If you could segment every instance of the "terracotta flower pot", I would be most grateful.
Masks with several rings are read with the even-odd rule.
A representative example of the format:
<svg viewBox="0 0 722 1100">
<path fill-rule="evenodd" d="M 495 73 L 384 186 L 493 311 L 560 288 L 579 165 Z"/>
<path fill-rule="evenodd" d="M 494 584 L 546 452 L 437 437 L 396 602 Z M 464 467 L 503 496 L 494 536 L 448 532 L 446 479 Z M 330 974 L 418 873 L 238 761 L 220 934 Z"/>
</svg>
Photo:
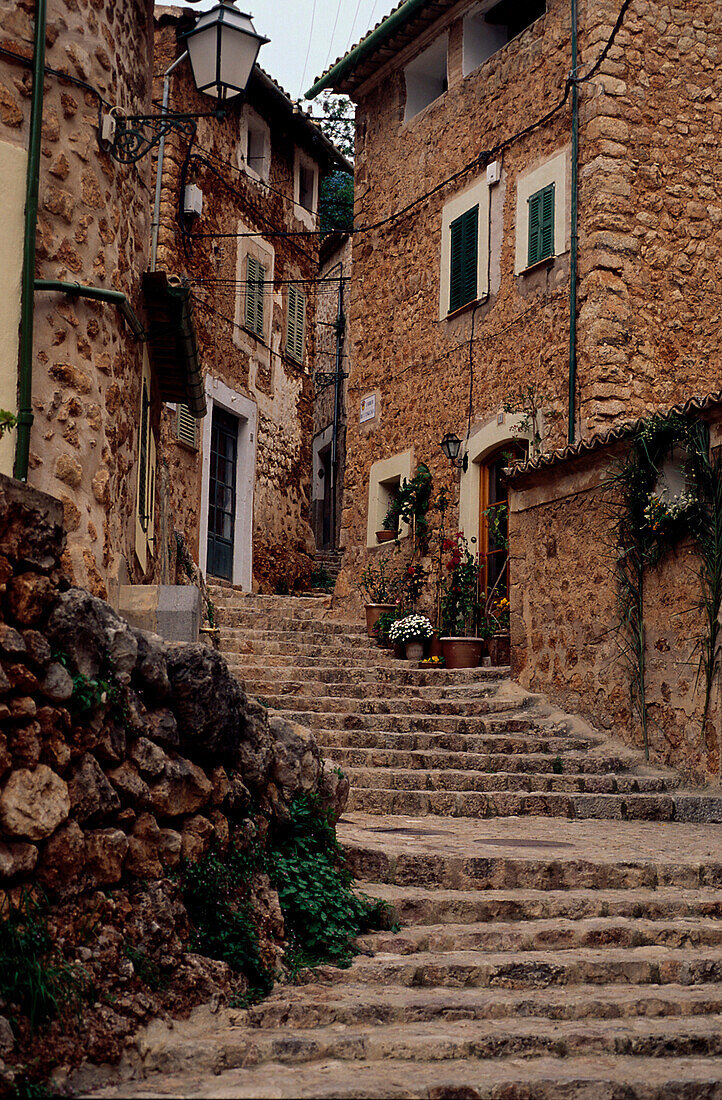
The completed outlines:
<svg viewBox="0 0 722 1100">
<path fill-rule="evenodd" d="M 406 642 L 405 651 L 406 658 L 411 661 L 418 661 L 423 658 L 424 648 L 423 642 L 420 641 Z"/>
<path fill-rule="evenodd" d="M 489 642 L 489 650 L 492 666 L 504 666 L 510 664 L 510 634 L 499 633 L 492 636 Z"/>
<path fill-rule="evenodd" d="M 365 605 L 366 622 L 367 626 L 367 632 L 370 637 L 373 637 L 373 629 L 378 620 L 383 613 L 395 610 L 396 605 L 387 603 L 370 603 Z"/>
<path fill-rule="evenodd" d="M 398 536 L 396 531 L 381 530 L 376 532 L 376 536 L 377 542 L 382 543 L 389 542 L 393 540 Z"/>
<path fill-rule="evenodd" d="M 406 646 L 402 643 L 394 643 L 393 646 L 393 654 L 395 659 L 403 660 L 406 659 Z"/>
<path fill-rule="evenodd" d="M 443 657 L 443 649 L 441 641 L 437 632 L 435 631 L 428 643 L 427 650 L 427 657 Z"/>
<path fill-rule="evenodd" d="M 447 637 L 441 639 L 446 669 L 461 669 L 477 667 L 480 663 L 483 647 L 483 640 L 475 637 Z"/>
</svg>

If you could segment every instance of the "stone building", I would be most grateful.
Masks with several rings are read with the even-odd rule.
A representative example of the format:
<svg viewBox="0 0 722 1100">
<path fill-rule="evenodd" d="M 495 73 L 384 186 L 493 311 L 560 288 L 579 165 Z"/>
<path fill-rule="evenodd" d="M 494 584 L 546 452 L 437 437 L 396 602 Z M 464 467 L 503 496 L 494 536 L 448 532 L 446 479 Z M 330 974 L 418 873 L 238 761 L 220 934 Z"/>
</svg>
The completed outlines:
<svg viewBox="0 0 722 1100">
<path fill-rule="evenodd" d="M 722 355 L 720 270 L 722 212 L 718 196 L 722 118 L 718 58 L 722 40 L 722 7 L 697 0 L 676 7 L 652 0 L 591 0 L 579 5 L 577 83 L 567 81 L 574 66 L 570 0 L 406 0 L 315 83 L 309 98 L 326 89 L 349 94 L 356 104 L 354 272 L 349 305 L 352 349 L 342 541 L 346 549 L 337 595 L 350 600 L 361 566 L 376 555 L 376 534 L 397 484 L 425 461 L 439 483 L 453 483 L 453 518 L 484 554 L 491 551 L 484 510 L 507 495 L 500 470 L 512 445 L 528 435 L 533 410 L 545 449 L 717 388 Z M 438 448 L 446 431 L 459 435 L 467 468 L 455 473 Z"/>
<path fill-rule="evenodd" d="M 311 450 L 316 329 L 316 283 L 319 273 L 319 185 L 326 172 L 350 166 L 317 126 L 258 65 L 244 96 L 228 104 L 225 119 L 200 118 L 193 142 L 174 137 L 166 142 L 157 262 L 158 269 L 187 275 L 196 318 L 208 415 L 199 425 L 180 403 L 164 413 L 163 452 L 169 509 L 201 570 L 244 587 L 268 591 L 293 589 L 308 580 L 315 546 L 311 526 Z M 177 38 L 197 17 L 190 8 L 156 8 L 156 73 L 164 73 L 183 50 Z M 207 100 L 196 91 L 187 61 L 173 71 L 170 86 L 170 109 L 207 111 Z M 155 96 L 163 94 L 160 77 Z"/>
<path fill-rule="evenodd" d="M 319 561 L 333 562 L 339 541 L 343 502 L 343 489 L 347 408 L 346 380 L 349 372 L 350 339 L 346 314 L 351 273 L 352 238 L 346 233 L 331 233 L 321 243 L 316 322 L 316 360 L 314 418 L 312 449 L 312 522 Z"/>
<path fill-rule="evenodd" d="M 48 6 L 45 49 L 44 103 L 32 77 L 35 16 L 33 5 L 2 0 L 0 11 L 0 168 L 5 204 L 0 230 L 2 317 L 0 324 L 0 407 L 19 415 L 19 428 L 5 434 L 0 447 L 0 468 L 61 499 L 69 536 L 65 564 L 74 580 L 116 603 L 121 583 L 158 581 L 160 537 L 155 465 L 161 402 L 175 392 L 190 394 L 194 365 L 192 325 L 186 295 L 159 283 L 150 303 L 142 285 L 149 255 L 152 201 L 151 157 L 130 165 L 117 162 L 99 135 L 99 125 L 112 106 L 128 114 L 150 111 L 153 52 L 152 4 L 146 0 L 53 0 Z M 40 108 L 39 206 L 36 222 L 26 197 L 32 106 Z M 35 292 L 26 296 L 34 310 L 21 319 L 21 276 L 25 238 L 30 258 L 35 234 Z M 31 357 L 19 355 L 19 342 L 31 333 Z M 183 351 L 175 338 L 181 313 L 186 337 Z M 157 325 L 165 326 L 159 342 Z"/>
</svg>

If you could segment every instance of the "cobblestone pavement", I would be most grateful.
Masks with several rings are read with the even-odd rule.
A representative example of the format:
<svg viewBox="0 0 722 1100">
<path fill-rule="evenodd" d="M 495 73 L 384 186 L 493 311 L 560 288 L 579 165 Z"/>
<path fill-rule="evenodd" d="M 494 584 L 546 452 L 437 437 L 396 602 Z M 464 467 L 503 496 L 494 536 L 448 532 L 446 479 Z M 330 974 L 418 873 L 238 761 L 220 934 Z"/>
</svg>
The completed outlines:
<svg viewBox="0 0 722 1100">
<path fill-rule="evenodd" d="M 265 1001 L 246 1010 L 200 1009 L 186 1022 L 152 1024 L 125 1059 L 122 1081 L 97 1092 L 104 1097 L 459 1097 L 495 1100 L 709 1100 L 722 1098 L 722 827 L 718 792 L 683 792 L 673 773 L 644 766 L 637 755 L 523 693 L 497 669 L 445 674 L 414 669 L 374 649 L 360 629 L 330 618 L 329 602 L 249 597 L 219 593 L 223 646 L 247 688 L 276 710 L 313 727 L 329 759 L 351 775 L 353 796 L 337 831 L 362 891 L 385 900 L 401 928 L 360 937 L 360 955 L 347 970 L 320 966 L 295 986 L 279 985 Z"/>
</svg>

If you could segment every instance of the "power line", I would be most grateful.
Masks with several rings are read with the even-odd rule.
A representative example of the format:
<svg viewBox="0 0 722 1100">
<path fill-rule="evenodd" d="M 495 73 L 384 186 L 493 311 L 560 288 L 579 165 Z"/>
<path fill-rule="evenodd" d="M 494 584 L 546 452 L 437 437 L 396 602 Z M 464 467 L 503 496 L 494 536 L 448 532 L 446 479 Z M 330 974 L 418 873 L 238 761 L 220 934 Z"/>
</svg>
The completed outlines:
<svg viewBox="0 0 722 1100">
<path fill-rule="evenodd" d="M 299 98 L 303 93 L 303 88 L 310 52 L 315 22 L 317 0 L 313 0 L 313 4 L 310 25 L 308 43 L 302 74 L 299 91 Z"/>
<path fill-rule="evenodd" d="M 338 0 L 338 3 L 332 31 L 329 40 L 329 46 L 324 66 L 327 69 L 333 46 L 333 42 L 337 27 L 342 4 L 342 0 Z"/>
</svg>

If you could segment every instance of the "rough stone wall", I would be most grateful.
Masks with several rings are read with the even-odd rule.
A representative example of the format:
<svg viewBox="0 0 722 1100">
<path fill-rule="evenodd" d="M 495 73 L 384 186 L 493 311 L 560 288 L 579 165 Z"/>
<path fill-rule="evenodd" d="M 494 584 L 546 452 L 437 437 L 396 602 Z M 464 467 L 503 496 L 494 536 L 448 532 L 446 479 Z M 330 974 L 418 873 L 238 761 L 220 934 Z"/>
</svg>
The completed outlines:
<svg viewBox="0 0 722 1100">
<path fill-rule="evenodd" d="M 718 386 L 720 359 L 720 211 L 714 181 L 719 175 L 719 54 L 722 10 L 699 0 L 675 8 L 649 0 L 635 0 L 601 72 L 581 87 L 578 428 L 584 435 L 606 426 L 611 418 L 638 415 Z M 337 594 L 347 600 L 367 555 L 365 537 L 369 469 L 373 462 L 412 448 L 415 462 L 426 461 L 437 479 L 449 477 L 437 443 L 446 430 L 467 435 L 471 390 L 470 429 L 495 418 L 504 397 L 529 383 L 547 397 L 546 446 L 559 444 L 566 435 L 569 313 L 569 253 L 558 256 L 549 268 L 514 276 L 516 181 L 519 173 L 569 146 L 572 134 L 570 100 L 547 123 L 504 150 L 502 180 L 491 192 L 490 298 L 478 308 L 438 321 L 442 208 L 447 201 L 484 174 L 471 172 L 388 225 L 355 236 L 351 318 L 353 345 L 342 543 L 347 547 Z M 465 78 L 462 73 L 462 14 L 457 9 L 437 29 L 449 31 L 449 91 L 405 123 L 404 65 L 413 51 L 396 55 L 357 93 L 356 223 L 370 225 L 405 206 L 472 160 L 543 116 L 560 100 L 570 68 L 570 7 L 566 0 L 547 0 L 547 14 Z M 580 58 L 583 73 L 596 61 L 620 11 L 617 0 L 588 0 L 580 5 Z M 381 408 L 375 422 L 359 425 L 359 400 L 375 390 Z M 473 326 L 473 381 L 470 376 L 470 340 Z"/>
<path fill-rule="evenodd" d="M 76 579 L 104 598 L 119 578 L 142 580 L 133 547 L 142 351 L 115 307 L 42 292 L 35 295 L 33 406 L 29 482 L 63 500 L 68 536 L 66 567 Z M 140 279 L 147 265 L 151 199 L 149 160 L 125 168 L 99 151 L 97 141 L 98 99 L 91 93 L 49 74 L 45 82 L 37 248 L 37 276 L 122 290 L 138 312 Z M 58 0 L 49 5 L 46 64 L 92 84 L 107 101 L 133 113 L 148 110 L 152 54 L 152 4 L 147 0 Z M 2 58 L 0 62 L 0 140 L 27 146 L 32 79 L 28 69 Z M 32 54 L 34 4 L 25 0 L 0 0 L 0 45 L 28 57 Z M 152 558 L 146 580 L 154 579 L 155 562 Z"/>
<path fill-rule="evenodd" d="M 616 418 L 641 415 L 717 388 L 722 360 L 720 265 L 722 250 L 722 205 L 719 200 L 722 122 L 720 55 L 722 48 L 722 7 L 699 0 L 675 6 L 649 0 L 636 0 L 628 10 L 614 46 L 600 72 L 582 93 L 580 200 L 580 341 L 579 378 L 582 425 L 587 432 L 600 429 Z M 615 22 L 619 7 L 615 0 L 587 0 L 584 21 L 589 28 L 582 53 L 584 71 L 593 63 Z"/>
<path fill-rule="evenodd" d="M 615 495 L 605 484 L 624 452 L 624 444 L 601 449 L 586 457 L 526 475 L 513 481 L 510 503 L 512 675 L 526 688 L 544 693 L 559 706 L 585 715 L 594 723 L 638 749 L 643 745 L 639 716 L 630 710 L 629 671 L 622 651 L 617 596 L 613 526 L 617 517 Z M 698 681 L 699 643 L 704 628 L 699 608 L 698 557 L 691 542 L 683 542 L 665 556 L 659 566 L 645 572 L 646 683 L 649 743 L 652 760 L 674 767 L 695 782 L 719 781 L 722 738 L 722 711 L 719 704 L 719 684 L 715 687 L 706 735 L 702 735 L 703 687 Z"/>
<path fill-rule="evenodd" d="M 149 1016 L 243 988 L 226 965 L 192 954 L 191 931 L 178 886 L 168 876 L 182 860 L 197 861 L 214 845 L 222 854 L 231 842 L 244 849 L 287 816 L 292 799 L 304 792 L 317 794 L 336 819 L 348 794 L 348 782 L 334 770 L 324 771 L 318 747 L 307 729 L 268 716 L 266 709 L 247 698 L 218 652 L 203 645 L 166 645 L 158 636 L 130 628 L 105 602 L 69 584 L 61 569 L 65 539 L 60 502 L 0 475 L 0 914 L 9 901 L 18 905 L 28 888 L 42 887 L 49 899 L 54 942 L 96 988 L 97 1002 L 83 1006 L 83 1022 L 66 1019 L 35 1040 L 20 1027 L 18 1057 L 38 1056 L 37 1043 L 47 1043 L 41 1062 L 46 1075 L 56 1062 L 117 1061 L 128 1033 Z M 284 932 L 278 897 L 263 873 L 251 883 L 252 906 L 264 960 L 274 968 L 281 958 Z M 160 978 L 156 997 L 134 974 L 133 952 Z M 8 1081 L 0 1056 L 0 1087 Z"/>
<path fill-rule="evenodd" d="M 204 372 L 254 401 L 258 409 L 253 534 L 253 575 L 255 588 L 271 592 L 280 582 L 292 588 L 307 581 L 314 546 L 310 524 L 310 442 L 313 422 L 312 385 L 315 339 L 315 289 L 312 281 L 296 284 L 307 296 L 304 362 L 299 365 L 285 353 L 288 280 L 315 280 L 318 273 L 318 240 L 314 235 L 284 238 L 276 232 L 300 233 L 309 227 L 294 214 L 294 151 L 299 142 L 297 128 L 272 102 L 260 83 L 252 81 L 244 100 L 270 125 L 271 147 L 268 186 L 252 179 L 240 168 L 242 104 L 230 102 L 225 120 L 200 119 L 193 150 L 201 159 L 192 160 L 186 180 L 199 185 L 204 193 L 203 215 L 187 223 L 190 232 L 231 235 L 201 238 L 185 247 L 178 223 L 180 176 L 188 146 L 175 138 L 167 143 L 158 258 L 158 268 L 191 276 L 196 325 Z M 201 538 L 199 502 L 203 456 L 200 448 L 194 455 L 175 442 L 173 424 L 168 420 L 164 429 L 165 457 L 170 473 L 171 501 L 176 524 L 197 555 Z M 238 259 L 250 241 L 273 251 L 273 286 L 268 288 L 267 307 L 271 309 L 270 337 L 265 344 L 244 329 L 243 288 L 236 282 L 246 274 Z M 213 102 L 196 91 L 187 65 L 181 65 L 172 76 L 170 104 L 177 109 L 207 111 Z M 177 16 L 164 15 L 157 26 L 155 71 L 162 74 L 178 55 Z M 255 238 L 233 238 L 239 232 L 260 234 Z M 159 98 L 163 84 L 158 79 L 155 91 Z"/>
</svg>

